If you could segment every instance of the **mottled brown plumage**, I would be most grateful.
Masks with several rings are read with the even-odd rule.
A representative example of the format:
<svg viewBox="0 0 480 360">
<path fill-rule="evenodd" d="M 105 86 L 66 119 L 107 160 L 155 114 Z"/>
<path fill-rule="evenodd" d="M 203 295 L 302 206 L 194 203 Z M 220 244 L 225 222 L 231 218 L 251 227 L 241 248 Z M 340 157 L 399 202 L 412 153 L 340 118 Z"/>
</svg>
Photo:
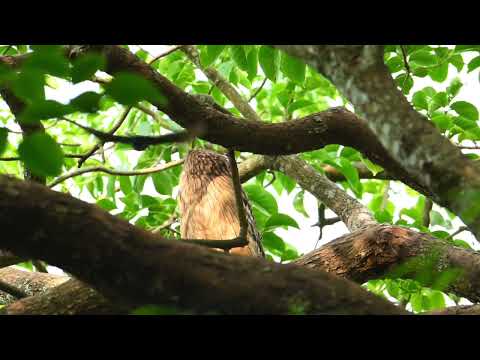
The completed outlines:
<svg viewBox="0 0 480 360">
<path fill-rule="evenodd" d="M 195 239 L 228 240 L 236 237 L 241 233 L 235 199 L 235 194 L 228 162 L 229 160 L 226 156 L 207 150 L 191 150 L 186 158 L 180 180 L 179 202 L 181 226 L 181 238 Z M 247 239 L 249 243 L 246 247 L 230 249 L 230 253 L 247 256 L 255 256 L 264 257 L 264 252 L 261 243 L 261 237 L 257 230 L 254 218 L 246 195 L 242 190 L 242 197 L 248 224 Z"/>
</svg>

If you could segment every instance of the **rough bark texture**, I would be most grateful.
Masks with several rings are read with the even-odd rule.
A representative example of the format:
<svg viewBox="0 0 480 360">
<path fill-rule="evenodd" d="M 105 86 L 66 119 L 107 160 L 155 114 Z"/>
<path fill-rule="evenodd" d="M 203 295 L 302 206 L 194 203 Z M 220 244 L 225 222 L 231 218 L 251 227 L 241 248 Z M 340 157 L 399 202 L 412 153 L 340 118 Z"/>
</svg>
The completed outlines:
<svg viewBox="0 0 480 360">
<path fill-rule="evenodd" d="M 429 264 L 433 267 L 430 271 L 437 275 L 443 271 L 455 269 L 460 270 L 459 277 L 454 280 L 443 290 L 452 292 L 473 302 L 480 302 L 480 253 L 475 251 L 449 245 L 445 242 L 425 234 L 401 227 L 386 225 L 377 225 L 364 230 L 357 231 L 334 240 L 294 261 L 295 264 L 313 269 L 318 268 L 348 279 L 361 283 L 384 276 L 388 276 L 395 267 L 415 258 L 426 260 L 419 262 L 408 271 L 402 273 L 402 278 L 416 278 L 424 265 Z"/>
<path fill-rule="evenodd" d="M 480 315 L 480 304 L 475 304 L 477 305 L 472 305 L 458 306 L 446 308 L 447 309 L 427 313 L 424 315 Z"/>
<path fill-rule="evenodd" d="M 251 155 L 240 163 L 239 166 L 240 179 L 242 183 L 245 182 L 261 173 L 263 170 L 272 169 L 275 157 L 262 155 Z M 394 178 L 384 171 L 374 174 L 362 163 L 355 163 L 354 165 L 359 175 L 359 179 L 395 180 Z M 347 180 L 343 174 L 337 169 L 329 165 L 324 165 L 322 168 L 327 178 L 334 182 L 343 181 Z M 287 156 L 282 157 L 287 159 Z"/>
<path fill-rule="evenodd" d="M 117 314 L 124 314 L 128 312 L 128 307 L 114 305 L 102 295 L 82 282 L 75 279 L 71 279 L 56 287 L 45 290 L 42 294 L 25 298 L 11 304 L 0 310 L 0 314 L 9 315 L 94 315 Z"/>
<path fill-rule="evenodd" d="M 37 184 L 0 176 L 0 225 L 5 231 L 0 240 L 0 247 L 10 250 L 22 256 L 33 256 L 61 267 L 97 289 L 104 295 L 113 299 L 121 299 L 131 305 L 157 303 L 192 309 L 199 312 L 215 311 L 221 313 L 253 314 L 302 312 L 308 314 L 401 314 L 406 312 L 345 280 L 323 272 L 306 269 L 293 265 L 281 265 L 259 259 L 229 255 L 214 252 L 202 247 L 157 237 L 105 212 L 99 208 Z M 29 219 L 29 227 L 22 226 L 25 217 Z"/>
<path fill-rule="evenodd" d="M 45 292 L 46 290 L 59 285 L 69 280 L 68 276 L 62 276 L 38 272 L 31 272 L 17 269 L 13 267 L 8 267 L 0 270 L 0 279 L 3 281 L 20 289 L 29 295 L 34 295 Z M 8 304 L 17 300 L 16 298 L 0 291 L 0 304 Z"/>
<path fill-rule="evenodd" d="M 431 192 L 435 201 L 448 208 L 461 217 L 480 240 L 480 208 L 476 204 L 480 198 L 480 166 L 468 158 L 435 128 L 432 122 L 428 121 L 426 117 L 415 111 L 404 95 L 400 92 L 383 60 L 383 46 L 344 46 L 288 45 L 280 47 L 290 54 L 300 58 L 317 69 L 334 83 L 353 104 L 357 114 L 367 120 L 370 128 L 392 157 L 410 174 L 413 179 Z"/>
<path fill-rule="evenodd" d="M 377 224 L 370 211 L 357 200 L 351 197 L 344 191 L 326 177 L 318 172 L 305 161 L 296 156 L 279 156 L 274 160 L 273 168 L 280 171 L 296 180 L 301 187 L 311 193 L 320 200 L 340 217 L 350 231 L 354 231 L 358 229 Z"/>
</svg>

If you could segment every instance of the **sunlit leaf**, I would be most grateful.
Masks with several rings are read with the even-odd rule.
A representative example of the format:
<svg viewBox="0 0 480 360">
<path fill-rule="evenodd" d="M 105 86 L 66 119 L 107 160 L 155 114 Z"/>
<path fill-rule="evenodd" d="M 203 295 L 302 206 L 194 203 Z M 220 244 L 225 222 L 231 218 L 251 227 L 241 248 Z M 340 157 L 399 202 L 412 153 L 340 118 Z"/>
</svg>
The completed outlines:
<svg viewBox="0 0 480 360">
<path fill-rule="evenodd" d="M 24 138 L 18 149 L 18 152 L 22 160 L 29 169 L 35 174 L 45 176 L 56 176 L 61 172 L 64 156 L 61 148 L 52 137 L 44 133 L 38 133 L 38 132 Z"/>
</svg>

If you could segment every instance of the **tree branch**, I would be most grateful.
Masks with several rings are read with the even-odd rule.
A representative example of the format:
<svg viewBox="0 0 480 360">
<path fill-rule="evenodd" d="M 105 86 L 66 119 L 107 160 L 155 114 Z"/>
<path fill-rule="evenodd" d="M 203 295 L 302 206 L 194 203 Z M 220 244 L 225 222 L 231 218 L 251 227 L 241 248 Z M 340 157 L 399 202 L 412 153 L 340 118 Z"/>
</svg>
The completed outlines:
<svg viewBox="0 0 480 360">
<path fill-rule="evenodd" d="M 113 175 L 126 176 L 130 176 L 150 174 L 163 171 L 168 169 L 180 165 L 185 161 L 182 159 L 159 165 L 154 167 L 135 170 L 128 171 L 122 170 L 118 170 L 109 168 L 102 166 L 95 166 L 78 169 L 60 176 L 49 184 L 48 187 L 52 188 L 62 182 L 66 180 L 86 173 L 95 172 L 101 172 Z"/>
<path fill-rule="evenodd" d="M 400 92 L 383 60 L 383 47 L 367 45 L 363 46 L 313 46 L 282 45 L 278 47 L 311 65 L 333 82 L 353 104 L 357 113 L 368 121 L 368 126 L 394 159 L 410 174 L 414 181 L 430 191 L 434 201 L 456 213 L 472 230 L 480 240 L 480 208 L 472 207 L 472 198 L 476 204 L 480 196 L 480 166 L 468 158 L 454 145 L 437 130 L 433 123 L 421 114 L 415 111 L 404 95 Z"/>
<path fill-rule="evenodd" d="M 227 148 L 233 148 L 239 151 L 247 151 L 259 154 L 289 154 L 313 150 L 332 143 L 350 146 L 362 152 L 366 157 L 382 166 L 390 173 L 416 190 L 428 195 L 426 188 L 418 184 L 393 160 L 368 127 L 366 122 L 344 109 L 334 108 L 296 120 L 283 123 L 268 124 L 239 119 L 231 115 L 223 113 L 198 101 L 195 97 L 184 92 L 129 51 L 117 46 L 100 45 L 102 46 L 72 46 L 67 48 L 70 57 L 79 56 L 89 51 L 101 52 L 105 57 L 107 62 L 106 71 L 113 75 L 122 71 L 133 72 L 152 82 L 167 100 L 166 104 L 160 101 L 153 104 L 160 110 L 166 113 L 173 120 L 185 128 L 190 128 L 200 123 L 204 132 L 200 137 L 213 143 L 219 144 Z M 294 140 L 298 138 L 302 138 L 301 142 Z"/>
<path fill-rule="evenodd" d="M 427 234 L 418 232 L 402 227 L 383 224 L 356 231 L 336 239 L 294 261 L 295 264 L 313 269 L 318 268 L 359 283 L 363 283 L 372 279 L 391 276 L 395 277 L 420 279 L 419 275 L 426 266 L 430 272 L 437 275 L 422 285 L 444 287 L 440 290 L 452 292 L 473 302 L 480 302 L 480 252 L 449 245 L 446 241 L 437 239 Z M 441 282 L 440 274 L 446 271 L 452 272 L 452 278 L 447 282 Z"/>
<path fill-rule="evenodd" d="M 0 241 L 0 247 L 22 255 L 36 257 L 58 266 L 90 284 L 108 297 L 114 299 L 121 299 L 130 304 L 165 304 L 202 312 L 215 311 L 221 313 L 257 314 L 266 313 L 288 313 L 300 307 L 304 313 L 399 314 L 406 312 L 351 283 L 322 272 L 311 271 L 296 266 L 271 263 L 259 258 L 242 257 L 215 252 L 183 241 L 170 240 L 151 234 L 105 212 L 95 206 L 37 184 L 0 176 L 0 228 L 5 229 Z M 20 226 L 26 216 L 29 220 L 29 226 Z"/>
<path fill-rule="evenodd" d="M 105 141 L 100 141 L 100 142 L 93 146 L 86 154 L 82 155 L 82 156 L 78 162 L 78 168 L 80 168 L 86 160 L 94 154 L 98 150 L 103 146 L 104 142 Z M 116 123 L 114 125 L 110 131 L 109 130 L 108 134 L 113 135 L 121 126 L 125 121 L 127 117 L 130 112 L 132 107 L 127 107 Z"/>
<path fill-rule="evenodd" d="M 149 146 L 167 143 L 184 142 L 191 140 L 195 136 L 193 131 L 183 131 L 164 135 L 154 136 L 122 136 L 114 135 L 110 133 L 106 133 L 80 124 L 68 118 L 61 118 L 64 120 L 69 122 L 98 137 L 103 143 L 108 142 L 120 143 L 132 145 L 134 149 L 139 151 L 144 150 Z"/>
</svg>

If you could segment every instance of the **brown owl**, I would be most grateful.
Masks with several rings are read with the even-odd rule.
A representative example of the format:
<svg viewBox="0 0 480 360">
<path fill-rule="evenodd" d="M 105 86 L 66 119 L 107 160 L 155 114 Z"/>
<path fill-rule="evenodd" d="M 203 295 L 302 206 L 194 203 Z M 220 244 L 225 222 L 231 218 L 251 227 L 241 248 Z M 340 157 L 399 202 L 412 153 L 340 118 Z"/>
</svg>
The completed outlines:
<svg viewBox="0 0 480 360">
<path fill-rule="evenodd" d="M 188 239 L 201 239 L 224 240 L 233 239 L 239 235 L 240 229 L 233 184 L 229 166 L 229 157 L 207 150 L 193 150 L 187 155 L 180 180 L 179 200 L 181 237 Z M 257 230 L 255 222 L 247 196 L 242 189 L 242 197 L 248 224 L 247 238 L 249 245 L 231 249 L 229 253 L 239 255 L 265 257 L 261 241 L 261 237 Z"/>
</svg>

